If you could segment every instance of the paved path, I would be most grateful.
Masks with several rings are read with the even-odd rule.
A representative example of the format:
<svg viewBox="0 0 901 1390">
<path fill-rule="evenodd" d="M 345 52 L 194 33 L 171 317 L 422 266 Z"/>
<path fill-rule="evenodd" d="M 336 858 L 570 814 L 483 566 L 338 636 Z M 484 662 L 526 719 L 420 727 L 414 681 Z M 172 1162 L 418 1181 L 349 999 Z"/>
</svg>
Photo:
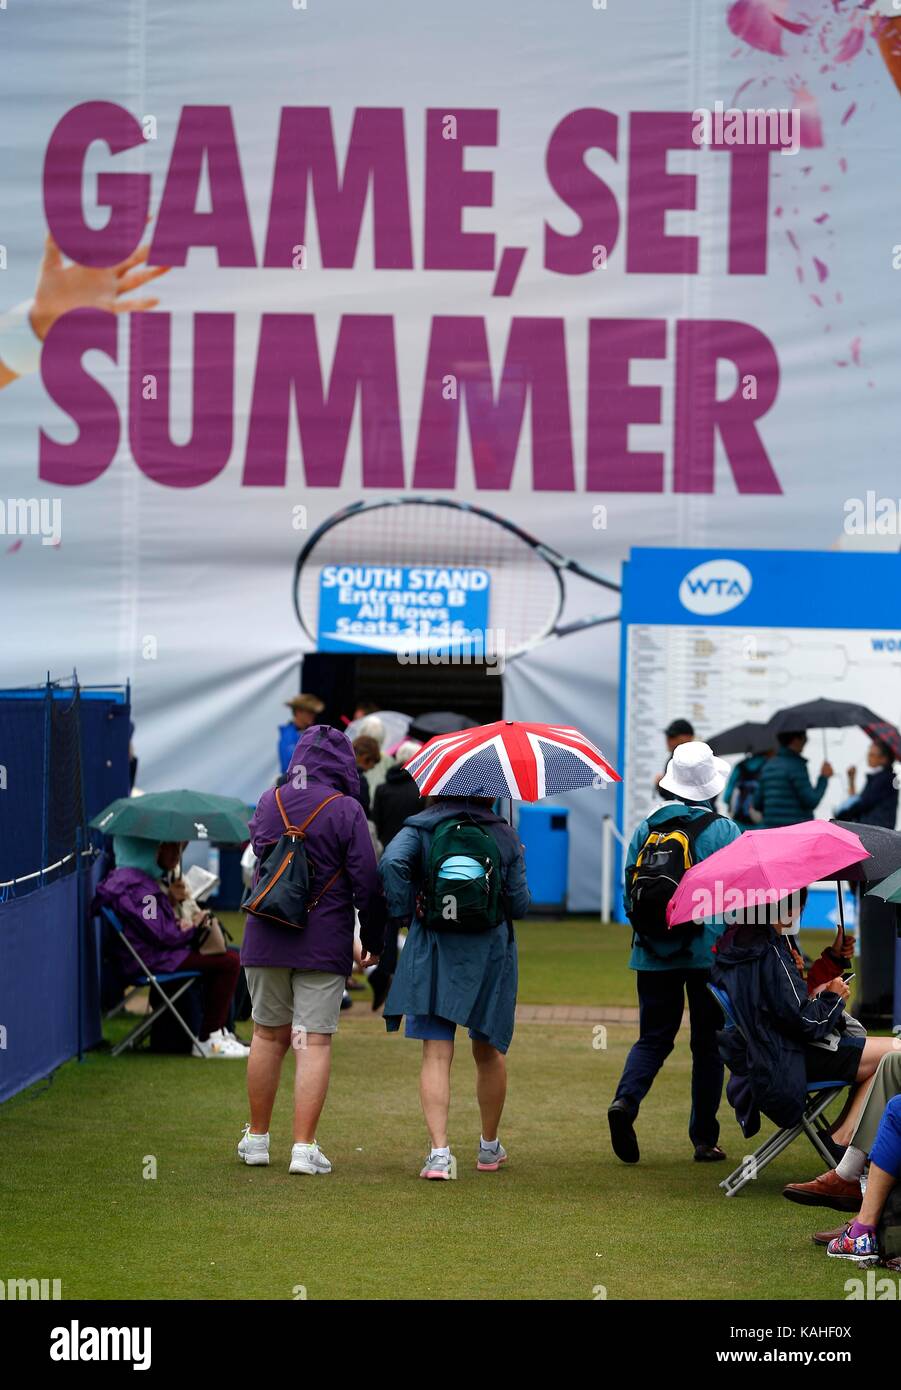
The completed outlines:
<svg viewBox="0 0 901 1390">
<path fill-rule="evenodd" d="M 551 1006 L 547 1005 L 518 1005 L 516 1011 L 516 1023 L 538 1022 L 543 1023 L 601 1023 L 638 1025 L 638 1009 L 633 1007 L 599 1007 L 568 1005 Z"/>
</svg>

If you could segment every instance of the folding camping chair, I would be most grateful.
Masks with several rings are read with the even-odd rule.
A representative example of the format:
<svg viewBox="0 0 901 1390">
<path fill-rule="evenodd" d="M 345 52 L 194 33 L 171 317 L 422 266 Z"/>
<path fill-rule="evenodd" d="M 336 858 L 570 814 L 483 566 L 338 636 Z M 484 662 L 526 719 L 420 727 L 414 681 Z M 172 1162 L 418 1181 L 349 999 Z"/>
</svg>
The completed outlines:
<svg viewBox="0 0 901 1390">
<path fill-rule="evenodd" d="M 828 1133 L 829 1128 L 824 1113 L 837 1092 L 850 1084 L 845 1080 L 810 1083 L 807 1087 L 808 1096 L 800 1121 L 793 1126 L 780 1129 L 762 1142 L 752 1155 L 745 1157 L 740 1165 L 719 1184 L 725 1191 L 727 1197 L 732 1197 L 757 1176 L 771 1162 L 789 1147 L 802 1132 L 807 1136 L 814 1148 L 831 1169 L 836 1162 L 820 1136 Z M 707 986 L 722 1009 L 727 1027 L 741 1032 L 726 991 L 709 982 Z"/>
<path fill-rule="evenodd" d="M 135 948 L 126 936 L 121 922 L 112 910 L 105 906 L 100 909 L 102 915 L 115 931 L 136 961 L 142 973 L 132 981 L 123 1001 L 107 1014 L 108 1019 L 123 1008 L 135 990 L 149 985 L 151 992 L 156 989 L 166 1008 L 170 1010 L 182 1028 L 196 1047 L 196 1055 L 202 1055 L 199 1041 L 175 1006 L 176 1002 L 201 975 L 197 969 L 155 974 L 148 969 Z M 111 1056 L 117 1056 L 127 1048 L 132 1049 L 152 1026 L 155 1020 L 152 1011 L 122 1040 L 112 1050 Z M 172 995 L 168 995 L 162 986 L 181 981 Z"/>
</svg>

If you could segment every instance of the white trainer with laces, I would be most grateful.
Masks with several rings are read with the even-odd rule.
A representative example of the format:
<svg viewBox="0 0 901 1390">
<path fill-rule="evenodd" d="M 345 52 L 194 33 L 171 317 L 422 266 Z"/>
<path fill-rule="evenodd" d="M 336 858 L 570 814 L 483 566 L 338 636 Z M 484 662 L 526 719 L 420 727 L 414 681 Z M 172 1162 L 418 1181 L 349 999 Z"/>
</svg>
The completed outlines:
<svg viewBox="0 0 901 1390">
<path fill-rule="evenodd" d="M 225 1029 L 220 1029 L 213 1033 L 205 1040 L 199 1042 L 199 1054 L 196 1046 L 194 1050 L 194 1056 L 200 1055 L 206 1058 L 245 1059 L 249 1056 L 250 1048 Z"/>
<path fill-rule="evenodd" d="M 270 1161 L 269 1148 L 270 1142 L 269 1133 L 258 1135 L 250 1133 L 250 1124 L 245 1124 L 237 1148 L 238 1158 L 250 1166 L 268 1166 Z"/>
<path fill-rule="evenodd" d="M 311 1143 L 297 1143 L 293 1144 L 289 1170 L 290 1174 L 327 1175 L 332 1171 L 332 1165 L 319 1148 L 318 1141 Z"/>
</svg>

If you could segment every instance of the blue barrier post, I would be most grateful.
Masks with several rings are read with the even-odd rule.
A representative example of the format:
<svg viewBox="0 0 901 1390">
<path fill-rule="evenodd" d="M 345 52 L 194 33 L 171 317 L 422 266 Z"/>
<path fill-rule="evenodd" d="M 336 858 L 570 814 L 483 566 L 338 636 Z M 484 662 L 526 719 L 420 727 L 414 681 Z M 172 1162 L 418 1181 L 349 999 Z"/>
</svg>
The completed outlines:
<svg viewBox="0 0 901 1390">
<path fill-rule="evenodd" d="M 83 828 L 79 824 L 76 828 L 76 860 L 75 864 L 76 882 L 76 916 L 77 950 L 76 986 L 77 994 L 77 1058 L 80 1063 L 83 1059 L 83 998 L 85 986 L 84 969 L 84 880 L 82 851 L 84 846 Z"/>
</svg>

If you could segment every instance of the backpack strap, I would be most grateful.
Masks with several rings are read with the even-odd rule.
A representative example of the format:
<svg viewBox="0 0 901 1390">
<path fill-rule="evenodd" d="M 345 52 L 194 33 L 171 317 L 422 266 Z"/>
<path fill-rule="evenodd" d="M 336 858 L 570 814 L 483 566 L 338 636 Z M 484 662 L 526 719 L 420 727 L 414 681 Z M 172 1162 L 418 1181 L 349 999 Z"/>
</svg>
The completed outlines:
<svg viewBox="0 0 901 1390">
<path fill-rule="evenodd" d="M 316 907 L 321 899 L 342 874 L 346 866 L 343 860 L 338 868 L 328 880 L 320 891 L 313 900 L 309 903 L 307 911 L 310 912 Z"/>
<path fill-rule="evenodd" d="M 336 799 L 340 798 L 344 794 L 336 792 L 326 798 L 319 804 L 299 827 L 294 825 L 289 819 L 285 810 L 281 796 L 281 787 L 276 787 L 275 792 L 276 803 L 287 834 L 294 836 L 304 837 L 307 828 L 313 820 L 325 806 Z"/>
<path fill-rule="evenodd" d="M 714 821 L 723 818 L 715 811 L 708 811 L 699 817 L 689 816 L 680 816 L 654 827 L 653 830 L 665 835 L 668 830 L 676 826 L 685 831 L 693 847 L 696 840 Z"/>
</svg>

